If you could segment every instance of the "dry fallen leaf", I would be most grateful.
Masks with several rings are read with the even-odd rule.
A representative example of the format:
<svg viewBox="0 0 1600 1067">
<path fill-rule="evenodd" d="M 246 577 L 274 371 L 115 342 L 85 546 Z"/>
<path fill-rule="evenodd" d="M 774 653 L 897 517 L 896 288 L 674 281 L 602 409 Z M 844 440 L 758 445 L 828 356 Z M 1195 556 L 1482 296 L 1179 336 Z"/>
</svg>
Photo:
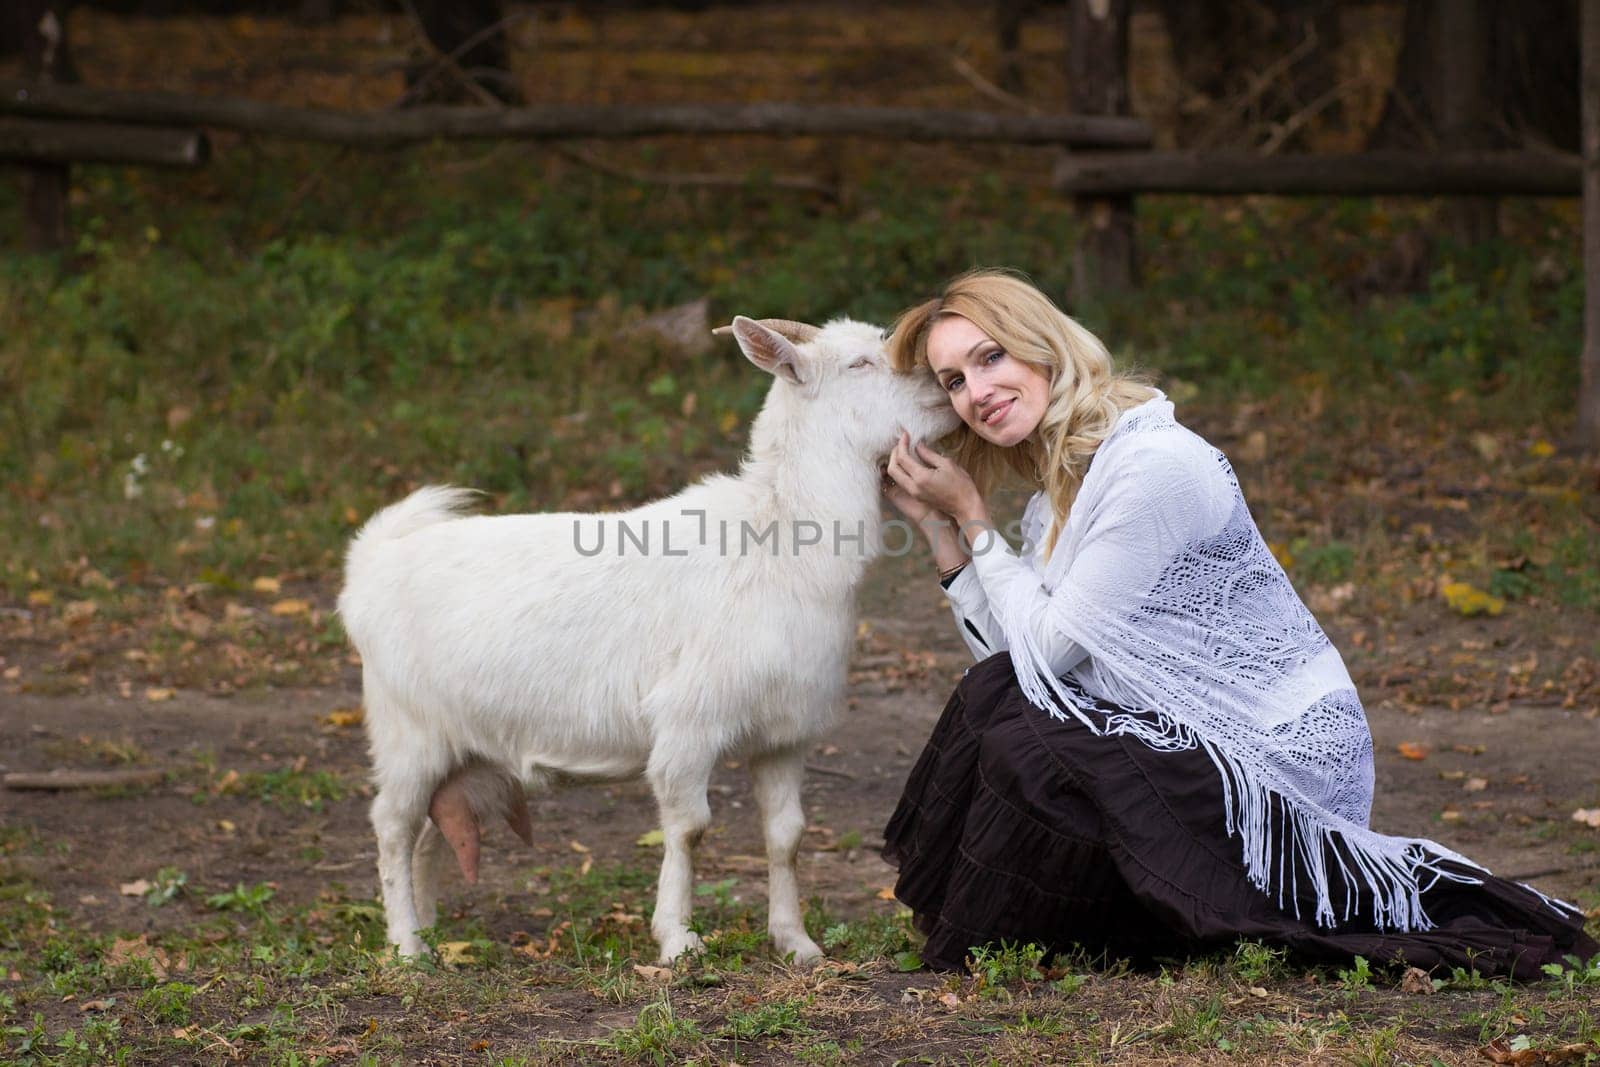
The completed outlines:
<svg viewBox="0 0 1600 1067">
<path fill-rule="evenodd" d="M 269 595 L 278 593 L 281 588 L 281 582 L 276 578 L 263 576 L 255 579 L 252 583 L 252 588 L 255 592 Z"/>
<path fill-rule="evenodd" d="M 1433 995 L 1436 991 L 1433 981 L 1425 971 L 1416 967 L 1409 967 L 1403 975 L 1399 984 L 1399 990 L 1403 993 L 1421 995 Z"/>
<path fill-rule="evenodd" d="M 548 938 L 543 948 L 536 942 L 531 941 L 526 944 L 514 945 L 512 950 L 517 953 L 535 959 L 549 959 L 558 949 L 561 938 L 571 926 L 571 920 L 564 920 L 548 931 Z"/>
<path fill-rule="evenodd" d="M 171 961 L 164 949 L 148 944 L 148 936 L 143 934 L 138 937 L 129 939 L 116 938 L 102 960 L 108 967 L 116 967 L 134 959 L 141 959 L 147 961 L 154 976 L 163 979 L 167 978 Z"/>
<path fill-rule="evenodd" d="M 138 879 L 134 881 L 120 884 L 119 891 L 121 895 L 130 896 L 143 896 L 153 887 L 151 882 L 145 879 Z"/>
<path fill-rule="evenodd" d="M 457 965 L 468 964 L 476 962 L 476 957 L 472 954 L 473 944 L 469 941 L 442 942 L 439 946 L 439 958 L 444 964 Z"/>
<path fill-rule="evenodd" d="M 674 972 L 671 968 L 641 964 L 635 964 L 633 969 L 638 976 L 648 981 L 655 982 L 671 982 L 674 977 Z"/>
<path fill-rule="evenodd" d="M 319 721 L 327 727 L 335 729 L 348 728 L 361 725 L 364 720 L 363 710 L 359 708 L 337 708 L 319 717 Z"/>
<path fill-rule="evenodd" d="M 1470 584 L 1461 582 L 1447 582 L 1440 587 L 1440 591 L 1451 609 L 1464 616 L 1475 616 L 1480 615 L 1497 616 L 1503 613 L 1505 606 L 1505 600 L 1478 589 Z"/>
<path fill-rule="evenodd" d="M 80 627 L 87 624 L 97 612 L 97 603 L 89 600 L 80 600 L 67 603 L 63 610 L 63 619 L 71 626 Z"/>
<path fill-rule="evenodd" d="M 571 850 L 578 853 L 589 853 L 591 850 L 586 846 L 576 840 L 572 840 L 568 843 Z"/>
<path fill-rule="evenodd" d="M 1587 809 L 1579 808 L 1572 813 L 1571 819 L 1595 829 L 1600 829 L 1600 808 Z"/>
<path fill-rule="evenodd" d="M 876 895 L 879 900 L 892 900 L 896 899 L 895 891 L 893 886 L 886 886 L 879 890 Z"/>
<path fill-rule="evenodd" d="M 161 687 L 151 687 L 146 689 L 144 695 L 146 700 L 152 702 L 160 702 L 169 700 L 175 695 L 175 691 L 171 688 Z"/>
<path fill-rule="evenodd" d="M 275 616 L 285 617 L 306 614 L 311 609 L 308 601 L 298 598 L 287 598 L 276 602 L 271 607 L 270 612 Z"/>
<path fill-rule="evenodd" d="M 1592 1042 L 1537 1048 L 1523 1035 L 1509 1039 L 1501 1037 L 1478 1049 L 1480 1055 L 1496 1064 L 1532 1065 L 1559 1064 L 1589 1062 L 1596 1053 L 1600 1053 L 1600 1046 Z"/>
<path fill-rule="evenodd" d="M 1466 780 L 1463 786 L 1464 791 L 1471 792 L 1481 791 L 1487 788 L 1488 784 L 1487 779 L 1480 777 L 1474 777 Z"/>
<path fill-rule="evenodd" d="M 660 829 L 656 829 L 647 832 L 636 839 L 636 845 L 640 847 L 661 847 L 664 843 L 664 832 Z"/>
<path fill-rule="evenodd" d="M 1397 751 L 1401 757 L 1410 760 L 1424 760 L 1428 754 L 1428 747 L 1412 742 L 1403 742 L 1397 745 Z"/>
</svg>

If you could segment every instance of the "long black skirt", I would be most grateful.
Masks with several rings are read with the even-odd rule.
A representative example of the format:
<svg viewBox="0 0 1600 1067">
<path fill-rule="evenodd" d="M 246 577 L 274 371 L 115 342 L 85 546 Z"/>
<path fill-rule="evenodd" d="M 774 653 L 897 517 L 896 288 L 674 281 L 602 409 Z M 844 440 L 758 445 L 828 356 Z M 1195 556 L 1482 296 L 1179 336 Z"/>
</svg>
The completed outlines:
<svg viewBox="0 0 1600 1067">
<path fill-rule="evenodd" d="M 1403 962 L 1426 969 L 1470 966 L 1480 973 L 1536 979 L 1542 966 L 1574 953 L 1585 960 L 1600 951 L 1577 917 L 1557 910 L 1525 886 L 1475 872 L 1479 885 L 1439 879 L 1421 897 L 1434 929 L 1411 933 L 1380 932 L 1366 913 L 1329 930 L 1315 924 L 1315 899 L 1302 889 L 1298 911 L 1249 884 L 1239 838 L 1227 835 L 1220 773 L 1203 750 L 1157 752 L 1131 736 L 1098 736 L 1075 720 L 1060 721 L 1032 707 L 1018 686 L 1008 655 L 1002 652 L 971 668 L 952 697 L 911 775 L 885 834 L 884 857 L 900 869 L 895 890 L 927 937 L 922 959 L 936 969 L 960 969 L 973 946 L 1007 941 L 1033 943 L 1055 953 L 1086 949 L 1094 957 L 1143 961 L 1223 949 L 1242 937 L 1285 947 L 1304 959 L 1347 963 L 1358 954 L 1376 963 Z"/>
</svg>

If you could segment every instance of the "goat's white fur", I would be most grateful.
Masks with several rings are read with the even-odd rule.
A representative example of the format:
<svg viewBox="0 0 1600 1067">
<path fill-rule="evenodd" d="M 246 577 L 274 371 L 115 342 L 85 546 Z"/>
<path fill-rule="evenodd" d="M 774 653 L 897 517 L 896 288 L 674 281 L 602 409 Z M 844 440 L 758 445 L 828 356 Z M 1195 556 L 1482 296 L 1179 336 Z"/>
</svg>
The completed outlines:
<svg viewBox="0 0 1600 1067">
<path fill-rule="evenodd" d="M 692 892 L 691 850 L 709 823 L 708 782 L 719 759 L 746 760 L 764 822 L 769 861 L 769 930 L 779 951 L 805 963 L 822 955 L 803 927 L 795 865 L 804 824 L 800 801 L 803 755 L 832 719 L 843 691 L 854 630 L 854 590 L 880 539 L 880 466 L 902 429 L 930 441 L 954 429 L 955 415 L 932 377 L 891 373 L 879 328 L 841 318 L 798 346 L 750 319 L 738 318 L 733 332 L 747 358 L 776 377 L 752 429 L 749 453 L 737 476 L 714 475 L 670 497 L 624 513 L 464 516 L 469 490 L 427 487 L 373 516 L 351 544 L 339 610 L 363 662 L 364 701 L 377 792 L 371 808 L 389 939 L 405 957 L 426 952 L 417 930 L 432 923 L 445 850 L 427 817 L 430 795 L 446 777 L 469 763 L 536 788 L 553 778 L 612 779 L 645 774 L 657 800 L 665 847 L 652 927 L 664 962 L 701 945 L 689 928 Z M 762 532 L 775 521 L 779 544 L 738 552 L 741 521 Z M 615 537 L 617 522 L 650 529 L 649 555 Z M 575 540 L 576 522 L 590 551 L 602 521 L 611 527 L 603 552 L 584 556 Z M 821 524 L 821 543 L 796 535 L 805 521 Z M 864 528 L 864 544 L 833 539 L 834 523 L 845 538 Z M 730 531 L 726 553 L 718 540 L 722 522 Z M 662 531 L 669 531 L 672 556 L 662 553 Z"/>
</svg>

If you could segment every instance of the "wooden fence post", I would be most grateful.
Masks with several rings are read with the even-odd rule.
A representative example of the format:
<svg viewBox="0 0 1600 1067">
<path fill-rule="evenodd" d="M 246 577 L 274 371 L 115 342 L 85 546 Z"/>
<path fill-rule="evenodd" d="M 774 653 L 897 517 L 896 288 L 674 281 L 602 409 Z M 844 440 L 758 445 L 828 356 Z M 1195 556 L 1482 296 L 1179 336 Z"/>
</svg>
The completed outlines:
<svg viewBox="0 0 1600 1067">
<path fill-rule="evenodd" d="M 1070 0 L 1068 34 L 1069 110 L 1076 114 L 1125 116 L 1131 112 L 1128 69 L 1130 0 Z M 1083 234 L 1073 256 L 1073 304 L 1128 291 L 1135 285 L 1137 276 L 1134 234 L 1134 198 L 1132 196 L 1082 197 L 1076 201 Z"/>
<path fill-rule="evenodd" d="M 1489 11 L 1482 0 L 1433 0 L 1429 7 L 1432 39 L 1430 80 L 1432 95 L 1431 107 L 1438 129 L 1441 148 L 1447 152 L 1483 149 L 1490 127 L 1487 104 L 1489 61 Z M 1445 204 L 1443 213 L 1451 230 L 1462 243 L 1473 244 L 1491 239 L 1498 233 L 1498 203 L 1493 197 L 1462 197 Z"/>
<path fill-rule="evenodd" d="M 31 162 L 22 166 L 24 225 L 25 242 L 32 251 L 53 252 L 65 249 L 70 243 L 68 208 L 70 169 L 69 164 L 56 162 Z M 65 18 L 69 5 L 62 0 L 23 0 L 19 11 L 13 14 L 21 31 L 25 66 L 30 77 L 44 84 L 76 81 L 76 75 L 68 53 Z"/>
<path fill-rule="evenodd" d="M 1581 0 L 1581 144 L 1583 159 L 1583 259 L 1585 277 L 1584 339 L 1580 367 L 1580 387 L 1578 401 L 1578 433 L 1580 445 L 1592 453 L 1600 453 L 1600 0 Z"/>
</svg>

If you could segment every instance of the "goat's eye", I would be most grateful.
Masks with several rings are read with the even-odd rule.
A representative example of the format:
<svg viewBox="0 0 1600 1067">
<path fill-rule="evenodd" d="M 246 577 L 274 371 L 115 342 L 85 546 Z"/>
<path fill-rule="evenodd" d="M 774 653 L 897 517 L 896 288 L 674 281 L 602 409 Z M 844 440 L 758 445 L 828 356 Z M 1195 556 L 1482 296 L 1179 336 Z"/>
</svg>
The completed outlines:
<svg viewBox="0 0 1600 1067">
<path fill-rule="evenodd" d="M 869 358 L 863 357 L 856 360 L 849 365 L 848 369 L 854 370 L 867 368 L 873 366 L 872 362 Z"/>
</svg>

